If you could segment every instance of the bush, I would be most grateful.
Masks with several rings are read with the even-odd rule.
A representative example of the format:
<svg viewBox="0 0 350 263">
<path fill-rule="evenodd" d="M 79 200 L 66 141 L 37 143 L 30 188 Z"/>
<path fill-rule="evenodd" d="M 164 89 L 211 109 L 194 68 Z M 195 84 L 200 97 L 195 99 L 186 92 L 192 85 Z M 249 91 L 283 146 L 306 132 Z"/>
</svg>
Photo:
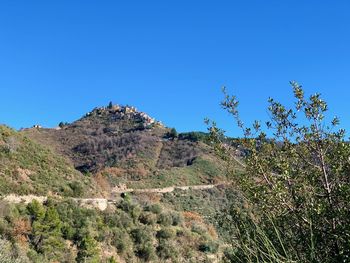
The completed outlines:
<svg viewBox="0 0 350 263">
<path fill-rule="evenodd" d="M 146 261 L 149 261 L 155 259 L 156 256 L 155 249 L 152 243 L 150 242 L 145 242 L 147 243 L 143 243 L 137 246 L 136 253 L 136 255 L 140 258 L 141 258 Z"/>
<path fill-rule="evenodd" d="M 124 254 L 128 252 L 132 249 L 133 245 L 131 239 L 130 241 L 130 237 L 126 231 L 121 229 L 115 228 L 112 232 L 113 235 L 111 244 L 117 248 L 119 254 Z"/>
<path fill-rule="evenodd" d="M 100 257 L 99 253 L 100 253 L 96 240 L 89 235 L 87 235 L 81 240 L 79 245 L 78 248 L 77 262 L 91 262 L 96 263 L 100 262 Z"/>
<path fill-rule="evenodd" d="M 67 122 L 60 122 L 58 126 L 61 128 L 64 128 L 66 126 L 70 124 Z"/>
<path fill-rule="evenodd" d="M 39 251 L 45 258 L 49 258 L 53 260 L 56 260 L 60 262 L 62 261 L 67 252 L 66 246 L 63 238 L 58 236 L 48 236 L 40 242 L 40 249 L 38 249 L 38 253 Z"/>
<path fill-rule="evenodd" d="M 15 247 L 8 241 L 3 239 L 0 239 L 0 255 L 1 263 L 27 263 L 30 261 L 29 260 L 25 254 L 20 251 L 16 251 Z"/>
<path fill-rule="evenodd" d="M 178 134 L 175 128 L 173 128 L 167 133 L 166 137 L 169 138 L 173 139 L 178 137 Z"/>
<path fill-rule="evenodd" d="M 45 214 L 45 210 L 44 206 L 37 201 L 38 200 L 33 200 L 32 202 L 27 205 L 28 214 L 31 216 L 32 216 L 33 220 L 42 220 L 44 218 Z"/>
<path fill-rule="evenodd" d="M 200 132 L 188 132 L 186 133 L 180 133 L 178 137 L 182 140 L 188 140 L 194 142 L 196 142 L 201 141 L 205 143 L 209 143 L 209 135 L 208 133 Z"/>
<path fill-rule="evenodd" d="M 63 223 L 62 228 L 62 233 L 64 238 L 69 240 L 73 240 L 74 236 L 75 238 L 76 233 L 76 229 L 69 224 L 67 223 Z"/>
<path fill-rule="evenodd" d="M 157 204 L 153 204 L 151 205 L 146 207 L 145 210 L 146 211 L 150 211 L 155 214 L 160 214 L 162 212 L 162 208 L 161 205 Z"/>
<path fill-rule="evenodd" d="M 176 245 L 170 242 L 165 240 L 161 240 L 158 245 L 156 251 L 157 251 L 157 255 L 162 259 L 166 260 L 167 259 L 171 259 L 174 261 L 178 258 L 179 254 L 178 250 Z"/>
<path fill-rule="evenodd" d="M 154 214 L 150 212 L 145 212 L 141 213 L 141 214 L 139 218 L 139 220 L 142 224 L 149 225 L 153 225 L 155 224 L 157 220 L 157 216 Z"/>
<path fill-rule="evenodd" d="M 157 222 L 161 225 L 165 226 L 169 226 L 173 224 L 173 219 L 171 214 L 166 212 L 164 212 L 160 214 L 159 213 L 158 220 Z"/>
<path fill-rule="evenodd" d="M 3 237 L 10 238 L 12 234 L 12 230 L 10 225 L 4 218 L 0 218 L 0 236 Z"/>
<path fill-rule="evenodd" d="M 172 225 L 174 226 L 178 226 L 182 224 L 183 222 L 183 218 L 181 214 L 176 212 L 172 212 L 174 213 L 171 213 L 172 219 Z"/>
<path fill-rule="evenodd" d="M 115 221 L 117 227 L 118 227 L 126 229 L 131 228 L 134 224 L 133 225 L 133 220 L 130 215 L 122 211 L 119 212 L 118 220 Z"/>
<path fill-rule="evenodd" d="M 77 197 L 78 197 L 82 196 L 84 189 L 81 183 L 77 181 L 74 181 L 68 184 L 72 191 L 72 196 Z"/>
<path fill-rule="evenodd" d="M 136 228 L 131 231 L 131 235 L 133 239 L 136 244 L 142 244 L 148 242 L 152 240 L 152 236 L 151 231 L 147 228 Z"/>
<path fill-rule="evenodd" d="M 207 231 L 206 230 L 203 226 L 195 223 L 194 225 L 193 223 L 191 230 L 193 230 L 191 231 L 200 235 L 202 235 L 206 234 Z"/>
<path fill-rule="evenodd" d="M 113 257 L 108 258 L 107 263 L 118 263 L 116 259 L 112 256 Z"/>
<path fill-rule="evenodd" d="M 239 174 L 232 170 L 230 173 L 236 185 L 242 193 L 247 204 L 239 213 L 238 218 L 247 213 L 244 230 L 233 218 L 236 212 L 234 208 L 224 215 L 223 222 L 237 234 L 240 234 L 240 238 L 232 239 L 232 246 L 239 248 L 242 260 L 254 259 L 254 262 L 348 262 L 350 257 L 350 219 L 349 215 L 350 207 L 349 167 L 350 145 L 344 129 L 338 128 L 339 122 L 338 118 L 331 119 L 327 116 L 328 106 L 318 93 L 306 97 L 302 88 L 297 82 L 291 82 L 295 102 L 286 106 L 271 98 L 267 102 L 270 119 L 263 125 L 257 120 L 250 126 L 245 126 L 239 115 L 238 108 L 239 103 L 235 96 L 230 96 L 224 91 L 224 99 L 221 104 L 235 119 L 244 136 L 240 141 L 245 153 L 244 163 L 239 161 L 245 173 Z M 223 131 L 213 123 L 209 129 L 211 138 L 220 157 L 228 162 L 227 167 L 237 166 L 237 158 L 232 153 L 233 149 L 222 143 Z"/>
<path fill-rule="evenodd" d="M 156 235 L 157 238 L 162 239 L 170 239 L 175 237 L 176 235 L 176 231 L 173 229 L 169 227 L 170 228 L 164 228 L 158 231 Z"/>
<path fill-rule="evenodd" d="M 142 210 L 140 206 L 139 205 L 134 203 L 130 200 L 123 200 L 119 205 L 118 207 L 120 208 L 131 216 L 134 222 L 136 222 L 138 219 L 140 215 Z"/>
<path fill-rule="evenodd" d="M 219 244 L 216 242 L 212 240 L 208 240 L 204 242 L 202 242 L 199 246 L 199 250 L 202 252 L 208 253 L 212 253 L 213 254 L 218 252 L 218 250 Z"/>
</svg>

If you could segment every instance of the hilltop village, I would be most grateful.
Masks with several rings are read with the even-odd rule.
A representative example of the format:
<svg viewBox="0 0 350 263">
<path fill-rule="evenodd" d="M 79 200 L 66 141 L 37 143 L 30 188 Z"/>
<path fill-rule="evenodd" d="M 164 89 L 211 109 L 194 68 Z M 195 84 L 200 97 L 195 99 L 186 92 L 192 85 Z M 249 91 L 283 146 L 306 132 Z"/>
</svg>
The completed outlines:
<svg viewBox="0 0 350 263">
<path fill-rule="evenodd" d="M 154 118 L 150 117 L 147 113 L 139 111 L 136 107 L 126 105 L 122 105 L 114 104 L 114 106 L 111 102 L 108 106 L 98 107 L 94 108 L 91 112 L 86 113 L 84 117 L 93 116 L 101 116 L 109 114 L 114 115 L 116 120 L 124 119 L 125 120 L 133 120 L 137 122 L 141 126 L 145 129 L 154 127 L 156 125 L 164 127 L 164 124 L 160 121 L 158 121 Z M 70 123 L 65 122 L 61 122 L 58 126 L 53 128 L 54 129 L 59 130 Z M 34 124 L 31 128 L 34 129 L 40 129 L 44 127 L 39 124 Z M 30 128 L 22 128 L 19 130 L 26 130 Z"/>
<path fill-rule="evenodd" d="M 165 126 L 159 121 L 155 120 L 155 118 L 150 117 L 147 113 L 138 111 L 136 107 L 126 105 L 126 106 L 115 104 L 117 105 L 113 105 L 111 102 L 107 107 L 99 107 L 94 109 L 90 112 L 85 115 L 87 116 L 98 115 L 111 114 L 115 115 L 118 119 L 130 119 L 135 120 L 139 123 L 143 125 L 143 128 L 150 128 L 155 125 Z"/>
</svg>

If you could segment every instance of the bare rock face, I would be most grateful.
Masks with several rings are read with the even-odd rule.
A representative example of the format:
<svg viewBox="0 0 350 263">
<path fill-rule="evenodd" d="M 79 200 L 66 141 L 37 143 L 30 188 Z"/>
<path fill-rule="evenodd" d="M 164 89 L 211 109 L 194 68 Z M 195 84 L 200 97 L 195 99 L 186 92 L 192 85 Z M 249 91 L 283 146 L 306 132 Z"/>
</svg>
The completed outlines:
<svg viewBox="0 0 350 263">
<path fill-rule="evenodd" d="M 103 198 L 91 198 L 89 199 L 75 199 L 79 204 L 80 206 L 91 209 L 99 209 L 100 211 L 104 211 L 108 206 L 108 200 Z"/>
<path fill-rule="evenodd" d="M 13 194 L 5 196 L 2 200 L 7 202 L 10 203 L 14 203 L 16 204 L 21 203 L 28 204 L 35 200 L 41 203 L 45 202 L 47 199 L 47 197 L 45 196 L 26 195 L 23 196 L 15 195 L 16 194 Z"/>
</svg>

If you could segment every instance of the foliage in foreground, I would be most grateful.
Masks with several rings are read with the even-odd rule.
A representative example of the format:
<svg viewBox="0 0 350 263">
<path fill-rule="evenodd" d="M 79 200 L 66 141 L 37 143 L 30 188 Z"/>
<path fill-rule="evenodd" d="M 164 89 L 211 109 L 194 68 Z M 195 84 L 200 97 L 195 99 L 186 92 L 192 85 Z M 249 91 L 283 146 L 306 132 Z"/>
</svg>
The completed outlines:
<svg viewBox="0 0 350 263">
<path fill-rule="evenodd" d="M 238 258 L 243 262 L 350 262 L 350 195 L 349 178 L 350 170 L 350 145 L 345 139 L 344 129 L 335 130 L 339 122 L 336 117 L 328 124 L 325 114 L 328 109 L 326 102 L 322 100 L 319 94 L 312 95 L 307 99 L 301 86 L 292 81 L 295 100 L 294 108 L 288 108 L 273 99 L 269 99 L 269 109 L 270 119 L 266 124 L 266 131 L 264 131 L 260 122 L 256 121 L 251 128 L 246 127 L 241 120 L 237 109 L 238 103 L 237 99 L 226 94 L 222 106 L 233 116 L 244 133 L 241 145 L 245 153 L 245 174 L 231 173 L 247 200 L 246 205 L 240 209 L 233 207 L 227 211 L 223 224 L 232 231 L 232 249 L 226 254 L 235 263 Z M 219 155 L 230 164 L 236 164 L 237 158 L 233 156 L 231 146 L 222 141 L 223 133 L 214 123 L 209 129 Z"/>
</svg>

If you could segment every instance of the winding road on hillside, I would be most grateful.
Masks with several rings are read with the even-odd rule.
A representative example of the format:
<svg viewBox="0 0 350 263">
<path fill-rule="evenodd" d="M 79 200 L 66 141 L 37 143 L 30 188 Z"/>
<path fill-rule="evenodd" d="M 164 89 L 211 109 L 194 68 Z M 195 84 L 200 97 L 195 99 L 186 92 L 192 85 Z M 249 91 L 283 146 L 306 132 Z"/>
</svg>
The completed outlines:
<svg viewBox="0 0 350 263">
<path fill-rule="evenodd" d="M 134 189 L 129 188 L 123 189 L 116 189 L 110 194 L 113 196 L 119 195 L 124 193 L 152 193 L 159 194 L 170 193 L 176 190 L 188 191 L 189 190 L 203 190 L 212 189 L 216 187 L 227 185 L 227 183 L 221 183 L 219 184 L 196 185 L 182 186 L 173 186 L 162 188 L 156 188 Z M 121 199 L 119 197 L 107 198 L 73 198 L 73 200 L 77 201 L 81 206 L 91 208 L 96 208 L 103 211 L 108 207 L 108 204 L 112 204 L 117 202 Z M 10 203 L 16 203 L 14 204 L 22 203 L 27 204 L 35 200 L 41 203 L 45 202 L 47 200 L 47 196 L 25 195 L 20 196 L 15 194 L 10 194 L 2 197 L 1 200 Z"/>
</svg>

